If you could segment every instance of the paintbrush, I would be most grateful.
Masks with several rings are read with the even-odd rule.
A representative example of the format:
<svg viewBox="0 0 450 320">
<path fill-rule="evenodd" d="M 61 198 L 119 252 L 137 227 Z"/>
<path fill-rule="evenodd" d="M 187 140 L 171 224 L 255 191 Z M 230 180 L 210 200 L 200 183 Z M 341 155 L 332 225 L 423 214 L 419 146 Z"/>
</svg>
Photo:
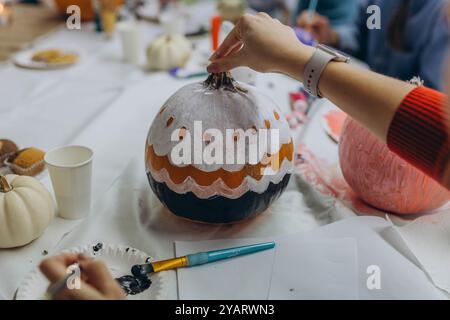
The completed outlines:
<svg viewBox="0 0 450 320">
<path fill-rule="evenodd" d="M 134 277 L 138 278 L 150 275 L 157 272 L 181 268 L 191 267 L 210 263 L 239 256 L 250 254 L 265 250 L 271 249 L 275 247 L 275 242 L 270 242 L 268 243 L 264 243 L 238 247 L 191 254 L 181 257 L 139 265 L 134 265 L 131 270 Z"/>
<path fill-rule="evenodd" d="M 72 275 L 74 275 L 75 271 L 75 270 L 69 273 L 64 277 L 48 287 L 47 291 L 44 294 L 42 298 L 44 300 L 53 300 L 55 296 L 61 292 L 67 286 L 67 282 Z"/>
<path fill-rule="evenodd" d="M 309 6 L 308 9 L 308 19 L 311 24 L 312 21 L 317 8 L 318 2 L 318 0 L 310 0 Z"/>
</svg>

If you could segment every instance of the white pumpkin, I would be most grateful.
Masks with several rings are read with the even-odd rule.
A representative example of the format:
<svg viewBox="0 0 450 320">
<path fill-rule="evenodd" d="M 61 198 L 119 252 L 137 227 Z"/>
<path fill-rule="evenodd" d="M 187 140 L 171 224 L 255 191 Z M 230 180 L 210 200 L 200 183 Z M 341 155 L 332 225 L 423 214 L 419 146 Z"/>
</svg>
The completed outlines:
<svg viewBox="0 0 450 320">
<path fill-rule="evenodd" d="M 48 190 L 36 179 L 32 177 L 12 175 L 0 176 L 0 248 L 9 248 L 21 246 L 27 244 L 41 236 L 52 220 L 55 215 L 55 207 L 54 202 Z"/>
<path fill-rule="evenodd" d="M 176 67 L 183 67 L 189 59 L 192 51 L 191 45 L 188 39 L 181 35 L 174 34 L 172 35 L 162 35 L 155 39 L 147 48 L 147 54 L 148 66 L 150 70 L 159 70 L 166 71 Z"/>
</svg>

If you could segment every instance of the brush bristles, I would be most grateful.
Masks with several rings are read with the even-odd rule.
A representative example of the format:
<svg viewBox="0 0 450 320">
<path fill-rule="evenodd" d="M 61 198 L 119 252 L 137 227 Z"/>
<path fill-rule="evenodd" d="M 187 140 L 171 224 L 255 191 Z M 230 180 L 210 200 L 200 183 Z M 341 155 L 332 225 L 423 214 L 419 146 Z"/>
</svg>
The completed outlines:
<svg viewBox="0 0 450 320">
<path fill-rule="evenodd" d="M 140 277 L 145 276 L 150 273 L 152 273 L 154 272 L 153 267 L 151 264 L 145 264 L 141 265 L 134 265 L 131 270 L 132 274 L 136 277 Z"/>
</svg>

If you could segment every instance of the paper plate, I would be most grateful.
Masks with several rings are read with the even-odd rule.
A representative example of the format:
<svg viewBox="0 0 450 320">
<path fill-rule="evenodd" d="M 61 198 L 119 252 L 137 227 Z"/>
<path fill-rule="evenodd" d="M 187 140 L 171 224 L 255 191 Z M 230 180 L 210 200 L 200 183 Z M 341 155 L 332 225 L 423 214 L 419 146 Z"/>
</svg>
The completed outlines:
<svg viewBox="0 0 450 320">
<path fill-rule="evenodd" d="M 22 51 L 14 56 L 13 63 L 19 67 L 30 69 L 43 70 L 48 70 L 66 68 L 75 64 L 81 59 L 81 53 L 77 50 L 70 48 L 55 48 L 59 49 L 65 53 L 77 55 L 79 59 L 75 62 L 53 63 L 48 63 L 40 61 L 33 61 L 32 58 L 33 54 L 39 51 L 45 50 L 50 48 L 46 48 L 38 49 L 40 48 L 35 48 L 31 50 Z"/>
<path fill-rule="evenodd" d="M 93 249 L 98 245 L 94 244 L 62 251 L 62 253 L 67 252 L 81 252 L 89 255 L 106 263 L 113 277 L 116 278 L 126 275 L 130 275 L 132 266 L 138 264 L 154 261 L 152 257 L 143 252 L 133 248 L 121 245 L 107 245 L 103 244 L 101 250 Z M 16 300 L 41 300 L 49 285 L 48 281 L 37 268 L 27 275 L 22 281 L 17 291 Z M 128 295 L 126 299 L 133 300 L 159 300 L 164 298 L 167 290 L 168 272 L 160 272 L 151 276 L 152 283 L 149 289 L 135 295 Z"/>
</svg>

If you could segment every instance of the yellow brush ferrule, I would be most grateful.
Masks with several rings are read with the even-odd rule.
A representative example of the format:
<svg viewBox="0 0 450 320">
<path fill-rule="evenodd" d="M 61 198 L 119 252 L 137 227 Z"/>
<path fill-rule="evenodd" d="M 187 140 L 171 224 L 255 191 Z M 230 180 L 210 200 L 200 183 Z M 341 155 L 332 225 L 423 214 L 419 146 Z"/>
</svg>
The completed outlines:
<svg viewBox="0 0 450 320">
<path fill-rule="evenodd" d="M 166 260 L 162 261 L 154 262 L 151 263 L 153 267 L 153 272 L 157 272 L 174 269 L 188 266 L 188 261 L 186 256 L 182 257 L 180 257 Z"/>
</svg>

